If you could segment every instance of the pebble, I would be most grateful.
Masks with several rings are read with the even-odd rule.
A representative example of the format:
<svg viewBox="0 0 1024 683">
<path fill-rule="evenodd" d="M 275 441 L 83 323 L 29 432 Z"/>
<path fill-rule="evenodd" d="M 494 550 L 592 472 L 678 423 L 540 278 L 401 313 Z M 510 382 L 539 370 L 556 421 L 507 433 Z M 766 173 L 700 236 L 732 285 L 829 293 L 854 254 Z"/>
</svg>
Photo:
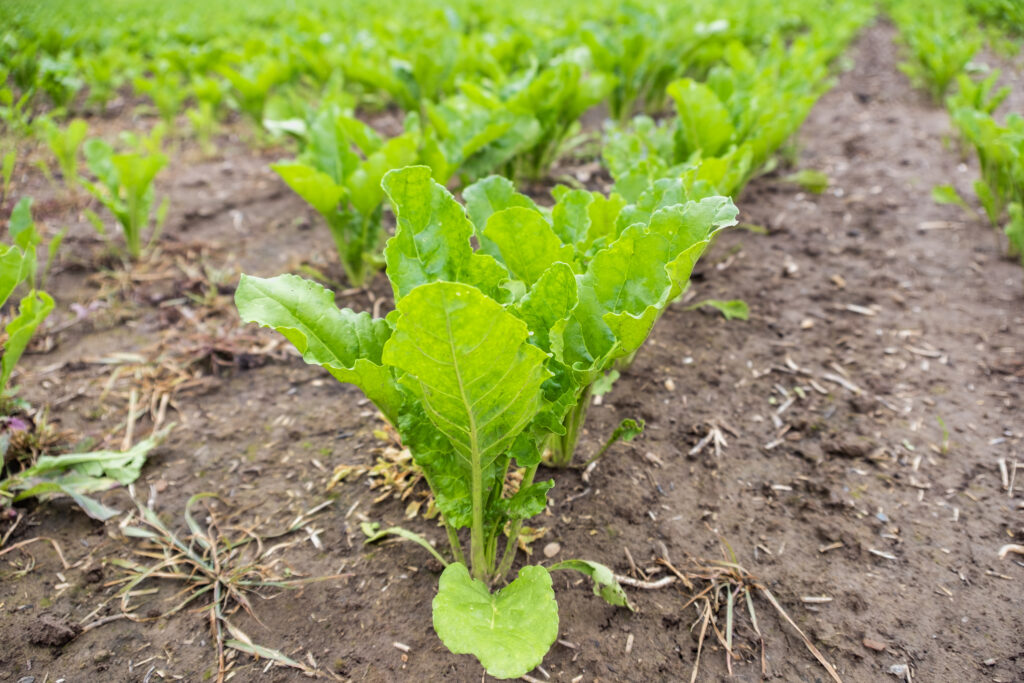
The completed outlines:
<svg viewBox="0 0 1024 683">
<path fill-rule="evenodd" d="M 676 384 L 672 378 L 665 379 L 664 385 L 665 389 L 671 392 L 676 390 Z"/>
<path fill-rule="evenodd" d="M 543 553 L 546 558 L 552 558 L 559 553 L 561 548 L 559 543 L 555 542 L 551 542 L 544 546 Z"/>
</svg>

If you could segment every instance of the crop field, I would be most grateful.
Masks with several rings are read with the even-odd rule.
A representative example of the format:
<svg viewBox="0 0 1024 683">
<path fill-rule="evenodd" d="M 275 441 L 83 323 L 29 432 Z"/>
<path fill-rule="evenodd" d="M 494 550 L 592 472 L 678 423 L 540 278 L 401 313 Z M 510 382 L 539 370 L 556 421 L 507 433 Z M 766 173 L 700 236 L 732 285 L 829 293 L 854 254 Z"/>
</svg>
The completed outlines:
<svg viewBox="0 0 1024 683">
<path fill-rule="evenodd" d="M 571 0 L 256 0 L 251 3 L 7 0 L 0 12 L 0 655 L 0 682 L 335 681 L 1001 681 L 1024 679 L 1024 0 L 693 0 Z"/>
</svg>

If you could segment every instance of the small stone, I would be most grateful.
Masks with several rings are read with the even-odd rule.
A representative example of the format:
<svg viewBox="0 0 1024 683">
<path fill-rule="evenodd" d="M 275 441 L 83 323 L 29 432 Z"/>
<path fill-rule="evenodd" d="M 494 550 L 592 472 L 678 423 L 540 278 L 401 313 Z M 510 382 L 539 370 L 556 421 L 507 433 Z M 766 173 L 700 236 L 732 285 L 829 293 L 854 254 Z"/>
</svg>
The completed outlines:
<svg viewBox="0 0 1024 683">
<path fill-rule="evenodd" d="M 676 391 L 676 384 L 672 378 L 665 379 L 664 385 L 665 389 L 671 392 Z"/>
<path fill-rule="evenodd" d="M 801 329 L 806 330 L 810 329 L 814 327 L 814 320 L 808 318 L 801 321 L 800 326 Z"/>
<path fill-rule="evenodd" d="M 34 683 L 36 677 L 32 676 L 26 676 L 21 678 L 20 678 L 17 683 Z"/>
<path fill-rule="evenodd" d="M 983 664 L 989 667 L 994 666 L 997 662 L 998 661 L 994 658 L 991 658 L 984 660 Z"/>
<path fill-rule="evenodd" d="M 155 482 L 153 486 L 156 493 L 162 493 L 166 491 L 170 484 L 164 479 L 160 479 Z"/>
<path fill-rule="evenodd" d="M 906 678 L 910 667 L 906 664 L 894 664 L 888 668 L 887 672 L 899 678 Z"/>
<path fill-rule="evenodd" d="M 866 637 L 862 640 L 862 644 L 867 648 L 879 652 L 885 651 L 887 647 L 886 643 Z"/>
<path fill-rule="evenodd" d="M 544 546 L 543 553 L 546 558 L 552 558 L 559 553 L 561 548 L 559 543 L 555 542 L 551 542 Z"/>
</svg>

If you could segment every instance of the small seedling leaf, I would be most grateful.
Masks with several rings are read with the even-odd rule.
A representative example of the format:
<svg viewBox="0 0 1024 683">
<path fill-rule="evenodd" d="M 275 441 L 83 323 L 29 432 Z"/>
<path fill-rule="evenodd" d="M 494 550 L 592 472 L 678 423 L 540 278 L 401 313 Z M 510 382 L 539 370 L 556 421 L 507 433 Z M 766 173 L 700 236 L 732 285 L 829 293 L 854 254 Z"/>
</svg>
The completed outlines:
<svg viewBox="0 0 1024 683">
<path fill-rule="evenodd" d="M 567 570 L 577 571 L 587 576 L 593 580 L 593 588 L 594 594 L 602 598 L 609 604 L 627 608 L 635 612 L 635 608 L 631 605 L 625 592 L 616 579 L 611 569 L 604 565 L 597 562 L 575 559 L 559 562 L 551 567 L 550 571 Z"/>
</svg>

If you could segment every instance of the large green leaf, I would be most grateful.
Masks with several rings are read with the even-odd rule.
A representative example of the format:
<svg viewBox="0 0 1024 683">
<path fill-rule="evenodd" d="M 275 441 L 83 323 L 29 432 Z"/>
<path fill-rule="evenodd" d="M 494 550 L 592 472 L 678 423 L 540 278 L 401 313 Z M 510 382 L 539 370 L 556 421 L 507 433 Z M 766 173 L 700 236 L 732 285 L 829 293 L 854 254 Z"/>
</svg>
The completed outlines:
<svg viewBox="0 0 1024 683">
<path fill-rule="evenodd" d="M 267 279 L 243 275 L 234 299 L 243 320 L 275 329 L 295 345 L 307 363 L 323 366 L 340 381 L 357 385 L 392 423 L 397 425 L 398 411 L 402 398 L 390 370 L 382 364 L 381 356 L 386 342 L 391 335 L 391 329 L 385 319 L 374 319 L 367 313 L 356 313 L 348 309 L 338 309 L 334 302 L 333 293 L 320 285 L 294 275 L 282 275 Z"/>
<path fill-rule="evenodd" d="M 383 179 L 383 186 L 394 205 L 396 216 L 396 232 L 384 249 L 387 271 L 397 301 L 422 284 L 438 281 L 462 282 L 476 286 L 489 295 L 497 295 L 498 285 L 509 278 L 507 271 L 489 255 L 474 253 L 470 240 L 474 230 L 462 207 L 444 187 L 433 181 L 430 168 L 425 166 L 413 166 L 388 172 Z"/>
<path fill-rule="evenodd" d="M 32 336 L 36 329 L 54 308 L 54 300 L 45 292 L 33 290 L 20 301 L 18 315 L 6 324 L 5 331 L 8 337 L 0 362 L 0 394 L 4 391 L 15 366 L 27 347 Z"/>
<path fill-rule="evenodd" d="M 402 382 L 419 398 L 434 426 L 446 436 L 458 454 L 476 471 L 486 467 L 509 448 L 516 436 L 532 421 L 541 404 L 540 386 L 550 374 L 544 367 L 546 353 L 528 343 L 528 329 L 524 323 L 474 287 L 452 282 L 438 282 L 418 287 L 398 302 L 399 317 L 393 334 L 383 348 L 383 362 L 407 373 Z"/>
<path fill-rule="evenodd" d="M 380 205 L 384 198 L 384 194 L 381 185 L 382 178 L 392 169 L 400 168 L 416 162 L 418 145 L 415 134 L 407 133 L 390 139 L 374 152 L 355 170 L 351 173 L 346 182 L 351 194 L 350 199 L 357 210 L 364 215 L 369 215 Z"/>
<path fill-rule="evenodd" d="M 433 602 L 433 625 L 440 639 L 455 654 L 473 654 L 489 674 L 502 680 L 523 676 L 540 664 L 558 635 L 558 612 L 550 575 L 545 568 L 538 566 L 525 566 L 514 581 L 493 595 L 484 583 L 471 578 L 466 567 L 459 562 L 448 566 L 441 575 L 438 593 Z"/>
</svg>

